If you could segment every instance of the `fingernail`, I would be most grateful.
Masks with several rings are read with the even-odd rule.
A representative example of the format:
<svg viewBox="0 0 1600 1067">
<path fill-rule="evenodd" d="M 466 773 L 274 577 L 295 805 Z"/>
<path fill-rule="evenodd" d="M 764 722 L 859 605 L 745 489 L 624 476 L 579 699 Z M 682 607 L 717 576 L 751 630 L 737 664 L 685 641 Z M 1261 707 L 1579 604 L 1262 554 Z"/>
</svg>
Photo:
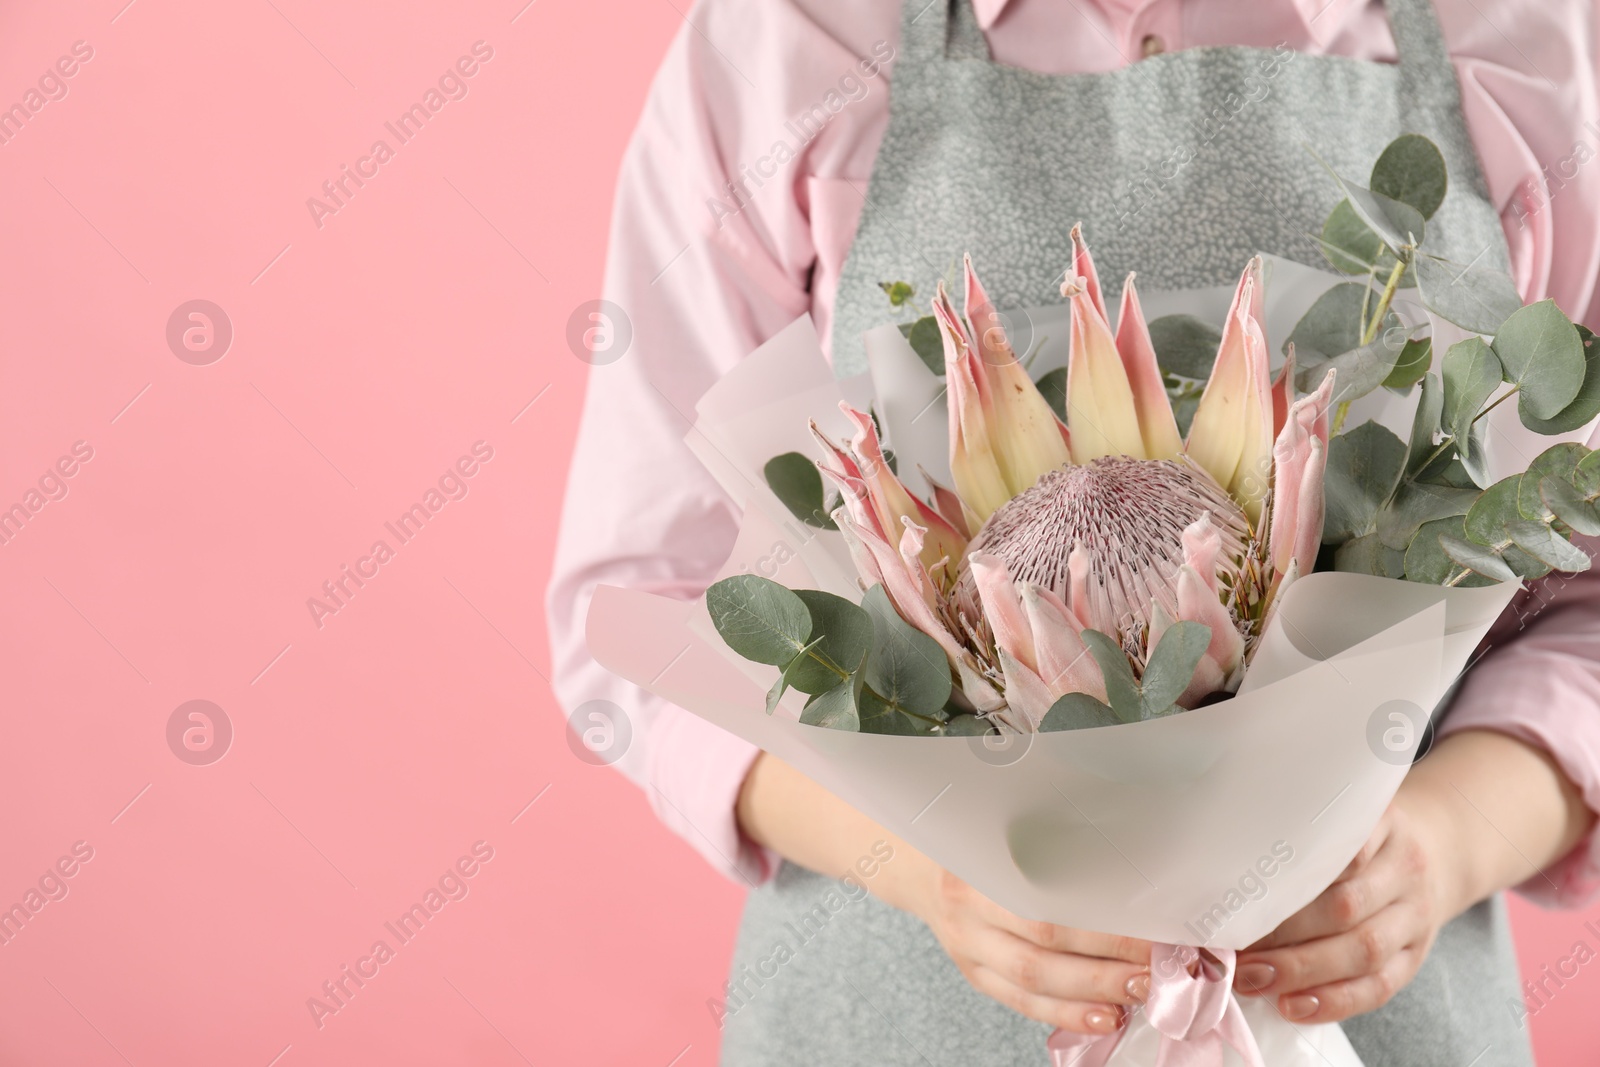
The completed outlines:
<svg viewBox="0 0 1600 1067">
<path fill-rule="evenodd" d="M 1285 998 L 1282 1004 L 1282 1011 L 1285 1018 L 1291 1021 L 1297 1021 L 1308 1017 L 1316 1012 L 1320 1005 L 1318 998 L 1313 995 L 1298 995 Z"/>
<path fill-rule="evenodd" d="M 1148 998 L 1151 980 L 1149 974 L 1141 973 L 1130 978 L 1125 984 L 1125 990 L 1129 997 L 1139 1003 L 1144 1003 Z"/>
<path fill-rule="evenodd" d="M 1235 985 L 1243 992 L 1254 994 L 1264 990 L 1270 986 L 1277 976 L 1276 970 L 1272 965 L 1262 962 L 1250 962 L 1240 966 L 1236 972 Z"/>
<path fill-rule="evenodd" d="M 1084 1018 L 1085 1025 L 1091 1030 L 1100 1033 L 1108 1034 L 1118 1029 L 1121 1023 L 1121 1013 L 1098 1010 L 1092 1010 L 1087 1012 Z"/>
</svg>

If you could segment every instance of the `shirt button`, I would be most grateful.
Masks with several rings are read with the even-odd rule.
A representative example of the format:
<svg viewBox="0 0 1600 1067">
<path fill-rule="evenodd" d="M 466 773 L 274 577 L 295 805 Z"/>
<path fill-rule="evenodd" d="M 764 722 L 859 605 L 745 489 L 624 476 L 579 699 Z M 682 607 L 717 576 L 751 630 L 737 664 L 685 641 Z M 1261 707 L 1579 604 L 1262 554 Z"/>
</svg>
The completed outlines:
<svg viewBox="0 0 1600 1067">
<path fill-rule="evenodd" d="M 1165 52 L 1165 44 L 1162 38 L 1155 34 L 1146 34 L 1141 41 L 1141 58 L 1147 58 Z"/>
</svg>

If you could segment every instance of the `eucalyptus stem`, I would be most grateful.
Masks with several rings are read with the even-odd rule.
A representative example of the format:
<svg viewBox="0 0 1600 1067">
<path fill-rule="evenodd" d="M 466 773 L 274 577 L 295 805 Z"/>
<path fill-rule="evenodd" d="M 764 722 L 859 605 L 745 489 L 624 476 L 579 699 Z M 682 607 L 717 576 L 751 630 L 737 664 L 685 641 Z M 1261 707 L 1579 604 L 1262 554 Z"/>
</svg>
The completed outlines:
<svg viewBox="0 0 1600 1067">
<path fill-rule="evenodd" d="M 1388 278 L 1377 307 L 1370 321 L 1366 326 L 1361 341 L 1363 346 L 1373 343 L 1391 304 L 1405 270 L 1409 264 L 1409 258 L 1406 253 L 1403 248 Z"/>
</svg>

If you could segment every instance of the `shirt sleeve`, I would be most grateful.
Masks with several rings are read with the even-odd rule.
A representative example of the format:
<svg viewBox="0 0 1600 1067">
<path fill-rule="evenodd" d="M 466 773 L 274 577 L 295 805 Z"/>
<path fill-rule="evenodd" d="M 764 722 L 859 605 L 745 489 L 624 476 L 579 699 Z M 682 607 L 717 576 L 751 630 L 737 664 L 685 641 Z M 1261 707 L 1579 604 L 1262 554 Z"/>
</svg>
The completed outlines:
<svg viewBox="0 0 1600 1067">
<path fill-rule="evenodd" d="M 601 582 L 688 600 L 701 594 L 732 549 L 739 518 L 729 498 L 683 443 L 699 397 L 738 361 L 811 307 L 810 278 L 816 256 L 803 200 L 805 166 L 773 167 L 771 157 L 804 78 L 784 56 L 852 58 L 798 8 L 782 3 L 713 2 L 697 5 L 669 49 L 622 162 L 614 208 L 601 308 L 612 347 L 593 356 L 569 477 L 546 605 L 552 647 L 553 689 L 568 712 L 590 701 L 606 700 L 628 725 L 628 743 L 604 757 L 641 787 L 659 818 L 723 873 L 755 886 L 775 872 L 778 857 L 753 845 L 739 830 L 734 810 L 741 785 L 759 750 L 743 740 L 614 676 L 588 656 L 584 624 L 594 587 Z M 814 153 L 828 140 L 820 137 L 803 149 Z"/>
</svg>

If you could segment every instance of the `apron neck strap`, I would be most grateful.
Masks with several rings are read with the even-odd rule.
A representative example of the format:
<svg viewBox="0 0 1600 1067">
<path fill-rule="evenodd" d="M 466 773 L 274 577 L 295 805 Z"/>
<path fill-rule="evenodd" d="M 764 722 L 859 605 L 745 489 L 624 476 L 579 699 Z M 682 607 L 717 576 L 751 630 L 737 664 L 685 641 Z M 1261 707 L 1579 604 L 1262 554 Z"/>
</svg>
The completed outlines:
<svg viewBox="0 0 1600 1067">
<path fill-rule="evenodd" d="M 1403 77 L 1417 102 L 1444 103 L 1456 100 L 1456 81 L 1445 40 L 1431 0 L 1384 0 Z M 901 49 L 920 66 L 932 65 L 943 59 L 991 59 L 990 51 L 970 0 L 902 0 Z"/>
<path fill-rule="evenodd" d="M 920 66 L 929 66 L 945 59 L 991 59 L 991 54 L 970 0 L 902 0 L 901 51 Z"/>
</svg>

